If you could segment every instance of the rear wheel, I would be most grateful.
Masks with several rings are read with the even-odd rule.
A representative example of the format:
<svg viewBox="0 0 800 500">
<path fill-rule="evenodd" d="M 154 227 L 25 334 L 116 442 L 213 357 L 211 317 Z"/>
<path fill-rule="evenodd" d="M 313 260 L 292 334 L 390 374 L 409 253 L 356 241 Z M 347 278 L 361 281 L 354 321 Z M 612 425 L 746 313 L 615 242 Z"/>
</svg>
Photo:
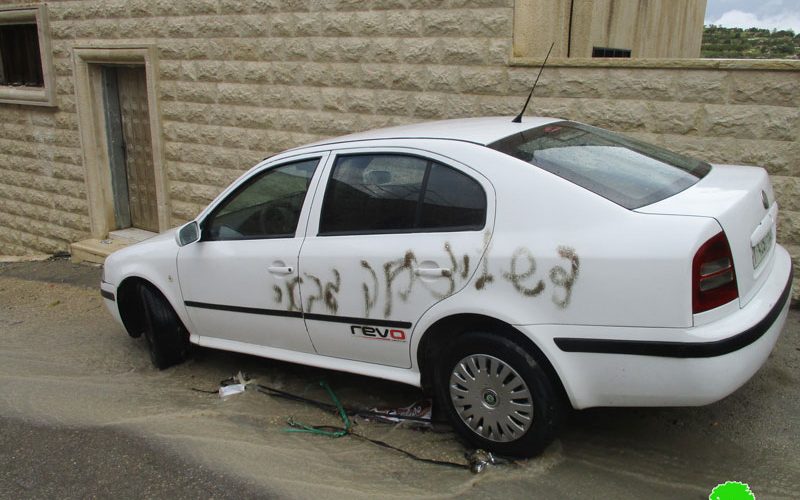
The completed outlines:
<svg viewBox="0 0 800 500">
<path fill-rule="evenodd" d="M 540 453 L 553 439 L 564 415 L 564 407 L 558 385 L 530 353 L 509 339 L 487 332 L 471 332 L 457 337 L 438 367 L 435 383 L 438 403 L 456 430 L 475 447 L 508 456 L 530 457 Z"/>
<path fill-rule="evenodd" d="M 188 332 L 168 302 L 159 291 L 148 285 L 140 285 L 139 291 L 144 317 L 144 333 L 147 342 L 151 360 L 154 366 L 159 369 L 164 369 L 184 361 L 188 355 L 190 344 L 188 338 Z"/>
</svg>

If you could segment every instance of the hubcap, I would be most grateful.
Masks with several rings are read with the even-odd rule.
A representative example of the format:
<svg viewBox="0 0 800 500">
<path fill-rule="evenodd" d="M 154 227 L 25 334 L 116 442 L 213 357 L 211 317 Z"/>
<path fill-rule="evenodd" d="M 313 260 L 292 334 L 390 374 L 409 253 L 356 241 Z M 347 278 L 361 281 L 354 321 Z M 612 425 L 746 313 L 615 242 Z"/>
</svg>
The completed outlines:
<svg viewBox="0 0 800 500">
<path fill-rule="evenodd" d="M 533 414 L 533 406 L 530 391 L 522 377 L 511 367 L 498 358 L 484 354 L 473 354 L 462 359 L 454 367 L 450 377 L 449 388 L 451 400 L 457 413 L 461 419 L 472 431 L 486 439 L 497 442 L 508 442 L 522 437 L 532 424 Z"/>
</svg>

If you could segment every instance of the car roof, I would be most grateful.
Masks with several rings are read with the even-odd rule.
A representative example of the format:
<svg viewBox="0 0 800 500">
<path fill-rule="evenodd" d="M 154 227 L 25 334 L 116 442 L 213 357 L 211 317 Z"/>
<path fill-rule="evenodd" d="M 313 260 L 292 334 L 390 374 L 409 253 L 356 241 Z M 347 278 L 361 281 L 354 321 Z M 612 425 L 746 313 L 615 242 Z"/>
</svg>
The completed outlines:
<svg viewBox="0 0 800 500">
<path fill-rule="evenodd" d="M 551 123 L 564 120 L 558 118 L 544 117 L 525 117 L 520 124 L 512 122 L 513 117 L 490 117 L 457 119 L 426 122 L 371 130 L 328 139 L 303 146 L 303 148 L 323 145 L 372 140 L 403 139 L 438 139 L 464 141 L 482 145 L 487 145 L 516 133 Z"/>
</svg>

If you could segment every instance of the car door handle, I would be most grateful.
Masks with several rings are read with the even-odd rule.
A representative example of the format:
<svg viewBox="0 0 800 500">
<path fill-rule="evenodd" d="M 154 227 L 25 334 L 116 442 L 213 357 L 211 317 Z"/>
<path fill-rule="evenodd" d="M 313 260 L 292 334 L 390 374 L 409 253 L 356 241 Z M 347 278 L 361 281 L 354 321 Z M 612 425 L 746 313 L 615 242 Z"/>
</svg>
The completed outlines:
<svg viewBox="0 0 800 500">
<path fill-rule="evenodd" d="M 414 268 L 414 274 L 418 276 L 427 277 L 449 277 L 452 273 L 450 269 L 442 268 Z"/>
<path fill-rule="evenodd" d="M 290 274 L 294 271 L 293 267 L 289 266 L 270 266 L 266 269 L 271 273 L 276 274 Z"/>
</svg>

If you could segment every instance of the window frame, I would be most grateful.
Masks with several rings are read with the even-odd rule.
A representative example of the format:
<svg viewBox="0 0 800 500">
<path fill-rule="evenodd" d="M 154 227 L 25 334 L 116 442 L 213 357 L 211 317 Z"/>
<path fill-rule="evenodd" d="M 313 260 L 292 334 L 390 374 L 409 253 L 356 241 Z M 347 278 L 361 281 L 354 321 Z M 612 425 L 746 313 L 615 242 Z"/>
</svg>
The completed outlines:
<svg viewBox="0 0 800 500">
<path fill-rule="evenodd" d="M 55 74 L 53 69 L 52 56 L 47 10 L 47 4 L 42 4 L 38 6 L 20 6 L 0 7 L 0 25 L 36 24 L 39 44 L 39 50 L 43 83 L 43 87 L 18 87 L 7 85 L 0 85 L 0 103 L 4 103 L 51 107 L 56 106 L 55 97 Z"/>
<path fill-rule="evenodd" d="M 290 239 L 297 238 L 303 222 L 303 213 L 309 209 L 315 189 L 316 180 L 324 167 L 327 155 L 320 153 L 307 156 L 285 158 L 279 162 L 267 165 L 260 165 L 231 185 L 198 217 L 201 233 L 200 242 L 225 242 L 248 241 L 282 239 Z M 250 237 L 218 239 L 210 237 L 209 225 L 213 220 L 219 211 L 226 207 L 228 201 L 235 197 L 259 180 L 280 168 L 317 159 L 315 170 L 309 180 L 309 184 L 305 194 L 294 232 L 285 234 Z"/>
<path fill-rule="evenodd" d="M 318 214 L 316 237 L 323 237 L 393 234 L 441 233 L 477 231 L 483 231 L 487 226 L 489 218 L 490 198 L 482 182 L 473 175 L 463 170 L 441 160 L 417 153 L 393 150 L 383 150 L 355 151 L 350 150 L 334 152 L 329 160 L 330 165 L 325 174 L 325 187 L 322 191 Z M 420 159 L 427 162 L 426 170 L 423 179 L 418 200 L 417 213 L 421 213 L 431 169 L 434 163 L 453 170 L 464 175 L 479 186 L 484 197 L 484 207 L 483 220 L 482 225 L 437 227 L 429 228 L 419 227 L 399 229 L 377 229 L 337 231 L 321 231 L 323 215 L 325 211 L 337 162 L 341 157 L 354 157 L 356 156 L 402 156 Z"/>
</svg>

